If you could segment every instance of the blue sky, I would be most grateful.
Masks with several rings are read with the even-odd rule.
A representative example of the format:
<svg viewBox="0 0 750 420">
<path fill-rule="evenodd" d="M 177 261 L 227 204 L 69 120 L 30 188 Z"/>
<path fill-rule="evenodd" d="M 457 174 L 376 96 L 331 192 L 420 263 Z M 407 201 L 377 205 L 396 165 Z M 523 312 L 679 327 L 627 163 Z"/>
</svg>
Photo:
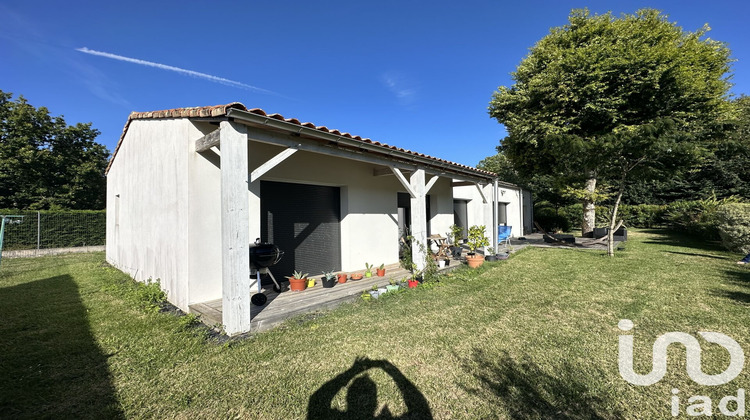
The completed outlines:
<svg viewBox="0 0 750 420">
<path fill-rule="evenodd" d="M 495 154 L 495 147 L 506 131 L 487 114 L 487 104 L 497 86 L 513 84 L 510 75 L 530 48 L 553 27 L 566 24 L 570 9 L 588 7 L 593 13 L 631 13 L 646 6 L 661 10 L 682 28 L 693 31 L 709 23 L 711 38 L 729 43 L 734 59 L 733 95 L 750 94 L 750 43 L 746 28 L 750 1 L 482 1 L 319 1 L 279 2 L 101 1 L 0 1 L 0 90 L 26 97 L 34 106 L 46 106 L 54 116 L 63 115 L 68 123 L 89 122 L 102 133 L 98 141 L 113 151 L 129 112 L 241 102 L 247 106 L 325 126 L 467 165 L 476 165 L 482 158 Z"/>
</svg>

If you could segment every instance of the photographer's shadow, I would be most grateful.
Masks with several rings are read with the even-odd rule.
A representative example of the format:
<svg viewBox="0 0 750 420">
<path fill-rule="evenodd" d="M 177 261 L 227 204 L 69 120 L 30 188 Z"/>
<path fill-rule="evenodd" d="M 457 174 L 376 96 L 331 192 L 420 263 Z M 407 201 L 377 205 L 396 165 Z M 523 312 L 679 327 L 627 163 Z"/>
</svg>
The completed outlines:
<svg viewBox="0 0 750 420">
<path fill-rule="evenodd" d="M 357 358 L 350 368 L 324 384 L 309 398 L 307 420 L 330 419 L 433 419 L 427 400 L 423 394 L 392 364 L 385 360 L 373 360 L 366 358 Z M 389 375 L 399 389 L 407 409 L 404 414 L 394 417 L 386 405 L 380 412 L 376 413 L 378 407 L 377 394 L 377 384 L 365 373 L 371 369 L 381 369 Z M 345 412 L 331 407 L 334 397 L 345 387 L 347 406 Z"/>
</svg>

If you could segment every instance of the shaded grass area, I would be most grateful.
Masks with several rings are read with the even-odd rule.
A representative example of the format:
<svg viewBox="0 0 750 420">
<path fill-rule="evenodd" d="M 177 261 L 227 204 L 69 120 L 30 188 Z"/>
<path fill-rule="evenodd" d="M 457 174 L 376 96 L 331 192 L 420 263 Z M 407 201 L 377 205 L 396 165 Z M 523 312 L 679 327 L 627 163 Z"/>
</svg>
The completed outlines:
<svg viewBox="0 0 750 420">
<path fill-rule="evenodd" d="M 718 331 L 733 337 L 745 350 L 750 349 L 748 305 L 750 298 L 750 270 L 734 265 L 736 256 L 689 238 L 657 230 L 632 232 L 624 251 L 609 259 L 602 252 L 561 249 L 526 249 L 506 261 L 487 263 L 477 271 L 458 270 L 435 286 L 345 306 L 319 316 L 295 319 L 276 329 L 241 340 L 216 341 L 190 319 L 156 311 L 149 293 L 133 285 L 126 276 L 103 264 L 102 254 L 77 255 L 4 261 L 0 274 L 0 365 L 0 404 L 0 411 L 16 417 L 257 418 L 434 418 L 569 419 L 670 418 L 671 389 L 678 388 L 683 417 L 691 395 L 707 395 L 714 400 L 714 415 L 720 398 L 750 384 L 747 372 L 725 386 L 700 387 L 685 374 L 684 348 L 670 346 L 668 373 L 662 381 L 646 388 L 630 385 L 619 376 L 617 365 L 618 320 L 626 318 L 635 322 L 635 368 L 641 374 L 651 368 L 651 347 L 657 336 L 670 331 Z M 701 340 L 704 373 L 721 373 L 728 365 L 727 353 L 721 347 Z"/>
</svg>

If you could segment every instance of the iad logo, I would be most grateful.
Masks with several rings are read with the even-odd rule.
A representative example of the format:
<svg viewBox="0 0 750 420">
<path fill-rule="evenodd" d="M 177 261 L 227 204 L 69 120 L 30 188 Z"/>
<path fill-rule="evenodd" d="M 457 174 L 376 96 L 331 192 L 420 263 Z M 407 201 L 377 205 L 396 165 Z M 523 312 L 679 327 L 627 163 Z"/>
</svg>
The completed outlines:
<svg viewBox="0 0 750 420">
<path fill-rule="evenodd" d="M 714 375 L 708 375 L 703 373 L 701 365 L 701 348 L 697 339 L 689 334 L 680 332 L 668 332 L 658 337 L 653 345 L 652 358 L 652 371 L 644 376 L 633 371 L 633 335 L 620 335 L 619 340 L 619 354 L 618 361 L 620 374 L 622 378 L 634 385 L 646 386 L 651 385 L 661 380 L 666 372 L 668 346 L 673 343 L 681 343 L 686 349 L 686 367 L 689 377 L 695 382 L 701 385 L 711 386 L 726 384 L 738 376 L 743 369 L 745 356 L 742 349 L 737 342 L 728 336 L 717 332 L 699 332 L 698 334 L 709 342 L 721 345 L 730 353 L 730 364 L 724 372 Z M 623 331 L 630 331 L 634 325 L 632 321 L 623 318 L 618 324 L 619 329 Z"/>
<path fill-rule="evenodd" d="M 703 373 L 701 363 L 701 349 L 700 344 L 696 338 L 686 333 L 678 332 L 669 332 L 658 337 L 654 343 L 652 354 L 652 370 L 647 374 L 643 375 L 635 373 L 633 369 L 633 336 L 629 334 L 619 336 L 619 353 L 618 357 L 619 371 L 622 378 L 634 385 L 645 386 L 651 385 L 661 380 L 666 373 L 667 365 L 667 349 L 671 343 L 680 343 L 686 348 L 686 368 L 688 376 L 698 384 L 706 386 L 722 385 L 731 381 L 739 375 L 743 369 L 745 356 L 743 350 L 736 341 L 724 334 L 713 332 L 698 332 L 700 336 L 708 342 L 718 344 L 728 351 L 730 358 L 730 364 L 724 372 L 713 375 Z M 745 416 L 745 389 L 739 388 L 736 396 L 730 395 L 723 397 L 718 404 L 719 413 L 729 416 Z M 690 397 L 685 412 L 688 416 L 709 416 L 713 414 L 711 397 L 696 395 Z M 671 414 L 675 417 L 680 414 L 680 406 L 679 389 L 673 388 L 671 399 Z M 632 321 L 624 319 L 618 322 L 619 329 L 623 331 L 629 331 L 633 329 L 634 325 Z M 734 408 L 729 407 L 734 404 Z"/>
</svg>

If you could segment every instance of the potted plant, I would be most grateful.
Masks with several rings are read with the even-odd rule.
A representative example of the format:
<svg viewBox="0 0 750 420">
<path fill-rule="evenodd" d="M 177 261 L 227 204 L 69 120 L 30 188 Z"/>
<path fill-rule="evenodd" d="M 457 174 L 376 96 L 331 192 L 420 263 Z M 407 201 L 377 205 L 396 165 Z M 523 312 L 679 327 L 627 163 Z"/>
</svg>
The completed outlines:
<svg viewBox="0 0 750 420">
<path fill-rule="evenodd" d="M 370 294 L 371 298 L 373 298 L 377 299 L 379 297 L 379 293 L 380 294 L 376 285 L 373 285 L 371 289 L 368 293 Z"/>
<path fill-rule="evenodd" d="M 495 251 L 493 247 L 489 247 L 488 249 L 487 247 L 487 252 L 485 256 L 485 260 L 490 261 L 496 261 L 497 259 L 497 257 Z"/>
<path fill-rule="evenodd" d="M 360 296 L 362 300 L 367 301 L 371 301 L 372 297 L 368 291 L 366 290 L 364 290 L 361 294 Z"/>
<path fill-rule="evenodd" d="M 353 281 L 357 280 L 361 280 L 363 278 L 363 274 L 361 273 L 354 273 L 350 275 L 350 279 Z M 341 280 L 338 281 L 341 282 Z"/>
<path fill-rule="evenodd" d="M 330 288 L 334 286 L 336 281 L 336 276 L 333 271 L 328 271 L 330 272 L 323 272 L 322 284 L 324 288 Z"/>
<path fill-rule="evenodd" d="M 372 277 L 372 273 L 373 269 L 374 266 L 368 263 L 365 263 L 366 267 L 365 273 L 365 277 Z"/>
<path fill-rule="evenodd" d="M 286 276 L 290 283 L 290 290 L 295 291 L 302 291 L 305 289 L 308 273 L 304 273 L 304 274 L 299 271 L 295 270 L 292 276 Z"/>
<path fill-rule="evenodd" d="M 484 261 L 484 255 L 476 253 L 476 250 L 481 247 L 489 246 L 489 241 L 485 234 L 485 225 L 474 225 L 469 228 L 469 234 L 467 243 L 471 251 L 467 255 L 467 264 L 472 268 L 476 268 L 482 265 Z"/>
<path fill-rule="evenodd" d="M 346 283 L 347 279 L 347 274 L 345 273 L 339 273 L 338 276 L 338 283 Z"/>
<path fill-rule="evenodd" d="M 382 264 L 377 268 L 376 273 L 377 271 L 377 276 L 381 277 L 385 276 L 385 271 L 384 264 Z"/>
<path fill-rule="evenodd" d="M 394 278 L 389 281 L 390 284 L 385 286 L 388 292 L 394 292 L 398 290 L 399 288 L 395 279 L 396 278 Z"/>
<path fill-rule="evenodd" d="M 453 258 L 460 258 L 461 253 L 462 249 L 460 245 L 460 241 L 463 233 L 463 229 L 459 226 L 454 224 L 455 225 L 450 226 L 451 232 L 450 230 L 449 237 L 450 237 L 452 246 L 450 248 Z"/>
</svg>

